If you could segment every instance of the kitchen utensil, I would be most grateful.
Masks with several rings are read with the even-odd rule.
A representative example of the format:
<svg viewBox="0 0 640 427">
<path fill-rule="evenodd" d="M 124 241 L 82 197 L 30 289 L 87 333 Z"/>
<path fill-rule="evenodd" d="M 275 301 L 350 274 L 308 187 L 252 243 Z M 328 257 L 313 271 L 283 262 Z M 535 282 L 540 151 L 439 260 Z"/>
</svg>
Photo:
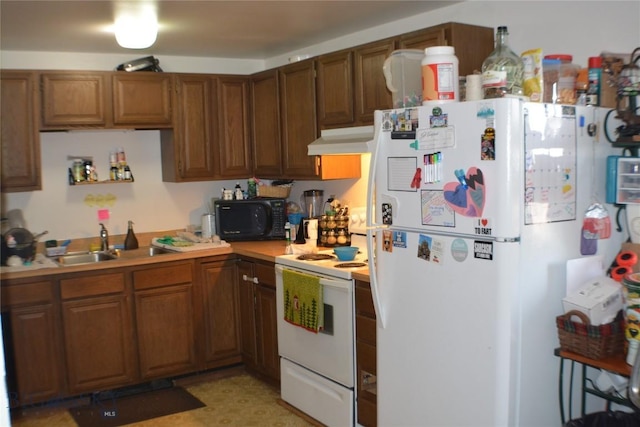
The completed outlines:
<svg viewBox="0 0 640 427">
<path fill-rule="evenodd" d="M 48 231 L 45 231 L 34 236 L 30 231 L 24 228 L 13 228 L 3 235 L 3 250 L 6 244 L 6 254 L 7 258 L 13 256 L 19 256 L 24 261 L 32 261 L 35 257 L 37 242 L 38 238 L 48 233 Z M 3 254 L 3 260 L 6 258 Z"/>
<path fill-rule="evenodd" d="M 305 244 L 306 242 L 305 236 L 306 236 L 305 226 L 304 222 L 306 218 L 302 217 L 301 218 L 301 219 L 298 226 L 297 225 L 296 237 L 294 243 L 297 244 Z"/>
<path fill-rule="evenodd" d="M 359 250 L 359 247 L 349 246 L 344 246 L 342 247 L 335 247 L 334 252 L 340 261 L 350 261 L 354 259 Z"/>
<path fill-rule="evenodd" d="M 306 211 L 308 217 L 310 218 L 317 217 L 323 214 L 324 199 L 323 198 L 324 191 L 322 190 L 312 189 L 314 190 L 307 190 L 303 192 L 303 197 L 301 201 L 303 205 L 303 210 Z"/>
<path fill-rule="evenodd" d="M 313 246 L 317 246 L 318 232 L 318 220 L 313 218 L 303 220 L 305 232 L 305 240 L 306 244 Z"/>
</svg>

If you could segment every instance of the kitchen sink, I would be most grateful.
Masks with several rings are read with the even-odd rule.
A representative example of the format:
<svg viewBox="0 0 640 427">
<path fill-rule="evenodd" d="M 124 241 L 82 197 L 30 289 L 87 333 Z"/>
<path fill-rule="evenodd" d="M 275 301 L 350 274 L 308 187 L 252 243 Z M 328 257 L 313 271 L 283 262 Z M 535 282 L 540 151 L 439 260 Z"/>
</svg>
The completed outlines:
<svg viewBox="0 0 640 427">
<path fill-rule="evenodd" d="M 80 252 L 78 253 L 72 253 L 58 257 L 57 262 L 62 266 L 66 266 L 95 263 L 116 259 L 118 257 L 114 254 L 106 252 Z"/>
</svg>

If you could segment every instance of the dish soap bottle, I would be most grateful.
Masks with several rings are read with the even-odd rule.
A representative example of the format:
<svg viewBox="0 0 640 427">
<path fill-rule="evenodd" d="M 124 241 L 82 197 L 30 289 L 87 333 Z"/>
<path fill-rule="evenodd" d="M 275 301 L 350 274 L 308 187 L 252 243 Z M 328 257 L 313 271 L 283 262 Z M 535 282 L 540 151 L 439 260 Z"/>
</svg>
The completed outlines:
<svg viewBox="0 0 640 427">
<path fill-rule="evenodd" d="M 485 59 L 482 65 L 482 85 L 485 99 L 492 98 L 499 98 L 508 95 L 523 95 L 522 87 L 523 83 L 524 65 L 522 59 L 512 51 L 508 45 L 508 30 L 506 26 L 499 26 L 497 30 L 495 50 Z"/>
<path fill-rule="evenodd" d="M 128 231 L 125 240 L 124 245 L 124 249 L 127 250 L 137 249 L 139 247 L 138 242 L 138 241 L 135 235 L 132 227 L 133 223 L 130 219 L 128 222 Z"/>
</svg>

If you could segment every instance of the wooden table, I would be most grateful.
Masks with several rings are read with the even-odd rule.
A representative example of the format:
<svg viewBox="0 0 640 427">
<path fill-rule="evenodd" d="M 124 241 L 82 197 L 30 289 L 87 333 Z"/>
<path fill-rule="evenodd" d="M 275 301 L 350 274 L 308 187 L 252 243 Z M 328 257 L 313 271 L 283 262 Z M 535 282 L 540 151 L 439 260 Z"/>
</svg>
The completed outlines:
<svg viewBox="0 0 640 427">
<path fill-rule="evenodd" d="M 597 360 L 586 357 L 569 351 L 565 351 L 558 348 L 553 353 L 560 358 L 559 385 L 559 396 L 560 410 L 562 425 L 566 422 L 565 416 L 564 393 L 563 394 L 564 365 L 567 360 L 571 363 L 571 376 L 569 382 L 569 407 L 568 409 L 569 421 L 572 417 L 572 410 L 573 372 L 576 363 L 580 363 L 582 367 L 581 390 L 581 415 L 583 418 L 586 414 L 585 404 L 586 402 L 586 395 L 591 394 L 599 397 L 607 401 L 607 410 L 609 410 L 612 402 L 632 408 L 636 408 L 628 399 L 598 390 L 593 386 L 589 385 L 591 381 L 587 376 L 587 367 L 605 370 L 628 378 L 631 374 L 632 367 L 626 363 L 624 354 L 621 354 Z"/>
</svg>

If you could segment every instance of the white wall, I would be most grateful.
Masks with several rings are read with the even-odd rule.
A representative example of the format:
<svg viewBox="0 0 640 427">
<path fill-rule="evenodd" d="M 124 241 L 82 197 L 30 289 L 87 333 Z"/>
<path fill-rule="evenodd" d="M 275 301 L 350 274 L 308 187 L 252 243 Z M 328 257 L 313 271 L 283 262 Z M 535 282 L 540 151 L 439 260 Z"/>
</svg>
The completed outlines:
<svg viewBox="0 0 640 427">
<path fill-rule="evenodd" d="M 565 53 L 574 55 L 574 63 L 585 66 L 589 56 L 597 55 L 604 51 L 630 53 L 640 45 L 640 3 L 636 0 L 617 1 L 605 0 L 596 1 L 574 0 L 567 1 L 529 0 L 491 1 L 477 0 L 468 0 L 464 2 L 406 19 L 395 21 L 280 56 L 268 59 L 266 63 L 267 69 L 287 63 L 289 57 L 298 54 L 309 54 L 313 56 L 448 22 L 456 22 L 497 28 L 500 24 L 508 26 L 510 46 L 518 54 L 530 48 L 541 48 L 547 53 Z"/>
<path fill-rule="evenodd" d="M 116 132 L 80 132 L 42 133 L 43 191 L 27 193 L 3 193 L 2 210 L 22 209 L 29 229 L 33 231 L 49 230 L 51 239 L 79 238 L 98 235 L 97 207 L 85 206 L 84 200 L 88 194 L 99 195 L 114 194 L 117 202 L 109 208 L 111 215 L 108 225 L 112 234 L 123 234 L 128 219 L 135 221 L 137 232 L 180 228 L 189 223 L 198 223 L 210 197 L 219 195 L 222 188 L 235 185 L 235 181 L 174 184 L 161 182 L 159 131 Z M 453 21 L 494 27 L 505 25 L 509 26 L 511 47 L 517 52 L 539 46 L 548 52 L 574 54 L 574 63 L 585 65 L 588 57 L 604 51 L 629 52 L 640 45 L 640 1 L 570 1 L 558 2 L 536 1 L 471 1 L 397 21 L 264 61 L 205 58 L 159 57 L 161 67 L 168 72 L 191 72 L 248 74 L 287 63 L 290 56 L 302 53 L 316 55 L 446 22 Z M 136 179 L 134 185 L 112 184 L 94 186 L 72 187 L 67 186 L 67 155 L 93 155 L 101 175 L 105 177 L 109 150 L 124 146 Z M 102 55 L 54 53 L 13 52 L 1 51 L 1 68 L 110 70 L 132 57 L 126 55 Z M 304 189 L 325 189 L 325 198 L 332 194 L 352 205 L 364 205 L 367 179 L 366 178 L 330 182 L 300 181 L 295 183 L 290 199 L 297 202 Z M 363 159 L 363 171 L 368 170 Z"/>
</svg>

